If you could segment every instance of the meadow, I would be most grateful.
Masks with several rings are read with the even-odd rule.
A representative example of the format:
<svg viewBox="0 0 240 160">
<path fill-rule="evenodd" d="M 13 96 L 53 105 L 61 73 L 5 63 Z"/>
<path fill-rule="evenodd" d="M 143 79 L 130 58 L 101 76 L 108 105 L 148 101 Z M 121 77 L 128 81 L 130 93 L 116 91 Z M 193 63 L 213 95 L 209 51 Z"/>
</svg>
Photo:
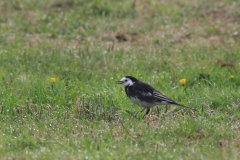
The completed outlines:
<svg viewBox="0 0 240 160">
<path fill-rule="evenodd" d="M 240 159 L 240 41 L 240 1 L 234 0 L 134 0 L 70 0 L 66 1 L 62 0 L 0 0 L 0 159 L 10 160 L 47 159 L 115 159 L 211 159 Z M 131 102 L 125 94 L 124 88 L 114 83 L 128 74 L 150 84 L 170 98 L 184 105 L 197 109 L 196 113 L 176 106 L 159 106 L 151 110 L 150 115 L 142 119 L 144 113 L 141 108 Z M 180 79 L 186 79 L 186 84 L 182 87 Z"/>
</svg>

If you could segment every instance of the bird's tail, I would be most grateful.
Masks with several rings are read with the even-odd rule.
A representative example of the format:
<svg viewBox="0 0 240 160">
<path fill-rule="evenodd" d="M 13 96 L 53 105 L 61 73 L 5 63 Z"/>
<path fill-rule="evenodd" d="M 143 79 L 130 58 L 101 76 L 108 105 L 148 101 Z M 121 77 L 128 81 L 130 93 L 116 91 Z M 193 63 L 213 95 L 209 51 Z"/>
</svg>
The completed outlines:
<svg viewBox="0 0 240 160">
<path fill-rule="evenodd" d="M 196 109 L 185 106 L 177 103 L 173 103 L 173 105 L 179 106 L 185 108 L 195 111 L 198 111 Z"/>
</svg>

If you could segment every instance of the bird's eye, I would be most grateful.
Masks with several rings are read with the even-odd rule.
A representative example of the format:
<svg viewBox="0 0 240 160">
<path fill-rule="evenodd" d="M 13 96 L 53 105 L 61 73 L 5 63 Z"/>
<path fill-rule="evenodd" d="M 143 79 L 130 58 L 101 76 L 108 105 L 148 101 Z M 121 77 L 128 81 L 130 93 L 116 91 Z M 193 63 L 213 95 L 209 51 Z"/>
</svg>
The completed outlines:
<svg viewBox="0 0 240 160">
<path fill-rule="evenodd" d="M 127 82 L 127 80 L 124 81 Z"/>
</svg>

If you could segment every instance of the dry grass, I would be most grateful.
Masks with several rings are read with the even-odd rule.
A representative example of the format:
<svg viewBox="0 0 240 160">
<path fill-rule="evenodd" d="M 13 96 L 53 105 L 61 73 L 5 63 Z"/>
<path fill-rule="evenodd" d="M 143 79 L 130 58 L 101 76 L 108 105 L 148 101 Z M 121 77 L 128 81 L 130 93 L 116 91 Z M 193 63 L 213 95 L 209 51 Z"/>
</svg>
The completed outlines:
<svg viewBox="0 0 240 160">
<path fill-rule="evenodd" d="M 140 0 L 124 1 L 60 1 L 56 0 L 30 1 L 6 1 L 0 2 L 0 99 L 1 103 L 0 114 L 0 154 L 3 159 L 173 159 L 239 159 L 239 91 L 240 79 L 239 75 L 239 24 L 240 20 L 239 11 L 240 3 L 236 1 L 207 1 L 203 0 L 197 1 L 183 0 L 155 1 Z M 140 113 L 140 108 L 132 104 L 125 95 L 123 88 L 115 85 L 114 81 L 127 75 L 131 75 L 151 84 L 157 89 L 178 102 L 197 109 L 195 113 L 176 107 L 165 107 L 154 108 L 146 119 L 141 119 L 144 113 Z M 187 79 L 185 87 L 181 86 L 179 79 Z M 51 78 L 55 78 L 56 82 L 51 84 Z"/>
</svg>

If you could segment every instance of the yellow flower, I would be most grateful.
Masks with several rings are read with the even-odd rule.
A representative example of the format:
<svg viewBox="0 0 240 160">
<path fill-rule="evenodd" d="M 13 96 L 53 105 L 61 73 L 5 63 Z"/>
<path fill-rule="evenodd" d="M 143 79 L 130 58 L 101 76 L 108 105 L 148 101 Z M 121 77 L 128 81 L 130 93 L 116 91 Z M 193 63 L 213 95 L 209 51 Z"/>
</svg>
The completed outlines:
<svg viewBox="0 0 240 160">
<path fill-rule="evenodd" d="M 186 81 L 186 79 L 181 79 L 180 82 L 183 86 L 185 85 Z"/>
<path fill-rule="evenodd" d="M 55 83 L 56 81 L 56 79 L 55 78 L 51 78 L 51 83 Z"/>
<path fill-rule="evenodd" d="M 231 75 L 231 79 L 235 78 L 233 77 L 235 76 Z"/>
</svg>

